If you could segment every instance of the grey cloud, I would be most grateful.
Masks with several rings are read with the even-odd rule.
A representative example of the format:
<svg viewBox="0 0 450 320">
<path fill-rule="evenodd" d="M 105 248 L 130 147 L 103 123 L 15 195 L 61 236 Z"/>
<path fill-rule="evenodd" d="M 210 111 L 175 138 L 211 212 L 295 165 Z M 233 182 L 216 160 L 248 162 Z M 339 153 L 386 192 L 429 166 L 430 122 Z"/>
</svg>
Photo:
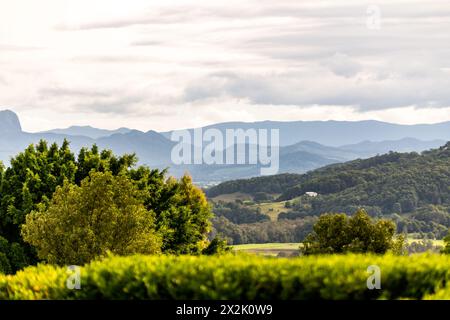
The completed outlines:
<svg viewBox="0 0 450 320">
<path fill-rule="evenodd" d="M 0 75 L 0 85 L 7 86 L 8 84 L 7 80 L 5 79 L 7 78 L 5 78 Z"/>
<path fill-rule="evenodd" d="M 89 112 L 101 114 L 110 114 L 126 116 L 149 114 L 153 105 L 160 105 L 167 106 L 179 102 L 178 97 L 159 95 L 148 91 L 146 87 L 132 88 L 126 86 L 122 89 L 110 87 L 95 89 L 90 89 L 75 87 L 53 86 L 54 87 L 43 88 L 39 90 L 33 105 L 38 106 L 57 106 L 64 109 L 67 113 Z"/>
<path fill-rule="evenodd" d="M 356 61 L 352 59 L 347 55 L 342 53 L 337 53 L 330 58 L 323 61 L 323 65 L 327 67 L 334 73 L 337 75 L 347 77 L 351 77 L 358 73 L 358 72 L 362 70 L 362 66 Z"/>
<path fill-rule="evenodd" d="M 131 46 L 155 46 L 162 45 L 165 43 L 161 41 L 149 40 L 142 40 L 140 41 L 135 41 L 131 43 Z"/>
<path fill-rule="evenodd" d="M 87 102 L 77 103 L 72 106 L 72 111 L 92 112 L 104 114 L 108 114 L 129 115 L 135 114 L 138 110 L 135 104 L 142 102 L 145 98 L 141 96 L 128 96 L 124 97 L 110 97 L 106 99 L 94 99 Z"/>
<path fill-rule="evenodd" d="M 396 52 L 403 52 L 408 55 L 413 54 L 423 54 L 423 51 L 418 51 L 418 42 L 430 54 L 434 54 L 444 49 L 448 50 L 450 46 L 442 44 L 450 42 L 450 35 L 445 35 L 440 37 L 434 36 L 430 36 L 430 32 L 440 34 L 439 29 L 446 25 L 437 25 L 434 30 L 400 30 L 391 30 L 383 29 L 378 32 L 369 33 L 364 24 L 362 23 L 354 26 L 341 27 L 337 29 L 320 28 L 306 32 L 302 31 L 271 34 L 260 37 L 256 37 L 246 43 L 247 49 L 256 52 L 260 51 L 276 58 L 289 58 L 296 59 L 301 58 L 309 53 L 311 58 L 315 58 L 315 54 L 328 54 L 338 52 L 346 52 L 353 56 L 373 56 L 377 55 L 381 57 L 388 56 Z M 309 52 L 304 52 L 304 48 L 308 48 Z"/>
<path fill-rule="evenodd" d="M 90 98 L 109 97 L 111 93 L 108 93 L 95 90 L 79 89 L 68 88 L 54 87 L 44 88 L 38 91 L 41 98 L 58 97 L 73 97 L 80 98 L 78 97 Z"/>
<path fill-rule="evenodd" d="M 86 63 L 91 63 L 95 64 L 100 63 L 123 64 L 138 63 L 142 63 L 155 62 L 155 58 L 148 57 L 143 55 L 87 55 L 85 56 L 78 56 L 71 58 L 71 62 Z"/>
<path fill-rule="evenodd" d="M 265 105 L 295 105 L 299 106 L 316 105 L 325 105 L 352 106 L 357 107 L 361 110 L 373 110 L 407 106 L 426 107 L 450 107 L 450 93 L 447 89 L 450 85 L 450 79 L 443 73 L 436 74 L 432 77 L 424 77 L 408 78 L 398 74 L 391 78 L 375 77 L 371 79 L 346 78 L 338 77 L 334 74 L 328 74 L 323 70 L 316 69 L 301 73 L 292 73 L 257 75 L 230 73 L 220 73 L 212 74 L 187 87 L 184 96 L 184 100 L 190 102 L 219 97 L 230 97 L 249 100 L 253 103 Z"/>
<path fill-rule="evenodd" d="M 357 2 L 347 4 L 337 3 L 330 5 L 324 6 L 318 1 L 312 6 L 290 1 L 257 1 L 253 2 L 249 1 L 241 6 L 233 7 L 224 5 L 202 6 L 188 5 L 147 9 L 145 14 L 138 14 L 125 18 L 86 22 L 77 26 L 57 25 L 56 30 L 78 30 L 123 28 L 141 25 L 172 24 L 194 22 L 201 20 L 234 19 L 256 19 L 273 17 L 278 18 L 291 18 L 300 19 L 304 18 L 337 19 L 353 19 L 364 18 L 368 4 Z M 390 18 L 445 18 L 450 17 L 450 9 L 439 3 L 429 2 L 412 2 L 402 5 L 385 2 L 379 5 L 384 15 Z"/>
<path fill-rule="evenodd" d="M 98 29 L 111 29 L 131 27 L 141 25 L 147 25 L 170 24 L 183 23 L 199 19 L 212 18 L 215 12 L 204 8 L 196 7 L 176 6 L 178 7 L 162 8 L 158 8 L 150 10 L 147 10 L 145 14 L 140 14 L 130 17 L 118 19 L 114 19 L 101 21 L 97 21 L 82 23 L 76 26 L 59 25 L 55 26 L 56 29 L 61 31 Z"/>
<path fill-rule="evenodd" d="M 43 47 L 29 46 L 18 45 L 10 44 L 0 44 L 0 52 L 5 51 L 13 51 L 11 52 L 18 51 L 25 51 L 40 50 L 44 49 Z"/>
</svg>

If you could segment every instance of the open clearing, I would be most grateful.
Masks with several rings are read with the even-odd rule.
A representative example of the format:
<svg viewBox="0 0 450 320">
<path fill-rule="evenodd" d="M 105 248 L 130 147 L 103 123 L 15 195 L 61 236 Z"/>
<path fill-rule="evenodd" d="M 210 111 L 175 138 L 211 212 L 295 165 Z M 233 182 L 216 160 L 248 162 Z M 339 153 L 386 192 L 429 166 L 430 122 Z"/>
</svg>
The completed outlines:
<svg viewBox="0 0 450 320">
<path fill-rule="evenodd" d="M 301 243 L 264 243 L 260 244 L 250 244 L 232 245 L 233 251 L 251 253 L 268 256 L 277 256 L 281 253 L 287 255 L 292 255 L 298 253 Z M 435 246 L 443 246 L 444 244 L 443 240 L 431 240 Z M 417 239 L 411 238 L 407 240 L 408 244 L 415 242 L 421 242 L 423 239 Z"/>
<path fill-rule="evenodd" d="M 260 208 L 262 214 L 269 216 L 272 221 L 276 221 L 278 217 L 278 215 L 282 212 L 288 212 L 292 210 L 288 208 L 285 208 L 285 201 L 281 201 L 283 202 L 273 202 L 261 203 L 250 206 L 248 207 L 253 208 Z"/>
<path fill-rule="evenodd" d="M 430 240 L 426 239 L 426 241 L 432 241 L 433 243 L 433 245 L 438 246 L 444 246 L 444 241 L 442 240 L 438 240 L 434 239 Z M 408 237 L 407 242 L 409 244 L 416 242 L 420 243 L 420 242 L 424 240 L 422 239 L 409 239 Z"/>
<path fill-rule="evenodd" d="M 265 243 L 261 244 L 245 244 L 232 246 L 234 251 L 258 254 L 262 255 L 275 256 L 279 255 L 281 253 L 286 255 L 290 255 L 298 253 L 299 249 L 300 243 Z"/>
</svg>

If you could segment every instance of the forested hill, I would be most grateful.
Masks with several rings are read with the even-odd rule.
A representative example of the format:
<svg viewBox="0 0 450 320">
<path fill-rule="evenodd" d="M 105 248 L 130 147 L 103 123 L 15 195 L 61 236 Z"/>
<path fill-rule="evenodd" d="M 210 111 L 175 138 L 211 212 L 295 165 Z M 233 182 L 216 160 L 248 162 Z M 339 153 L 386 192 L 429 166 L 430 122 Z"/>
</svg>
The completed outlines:
<svg viewBox="0 0 450 320">
<path fill-rule="evenodd" d="M 281 194 L 285 190 L 301 183 L 303 175 L 298 174 L 285 173 L 281 174 L 269 176 L 256 177 L 248 179 L 231 180 L 218 184 L 218 185 L 205 190 L 208 197 L 215 197 L 224 194 L 229 194 L 238 192 L 253 195 L 260 192 L 263 192 L 271 194 Z"/>
<path fill-rule="evenodd" d="M 207 191 L 209 197 L 238 192 L 254 195 L 258 193 L 277 194 L 278 201 L 298 199 L 295 211 L 290 214 L 305 216 L 335 211 L 352 213 L 357 207 L 364 207 L 373 215 L 416 213 L 422 210 L 444 212 L 447 220 L 450 210 L 450 141 L 445 146 L 421 153 L 390 153 L 363 160 L 357 160 L 325 167 L 303 175 L 279 175 L 243 180 L 229 181 L 212 188 Z M 315 192 L 319 195 L 315 197 L 305 197 L 305 192 Z"/>
</svg>

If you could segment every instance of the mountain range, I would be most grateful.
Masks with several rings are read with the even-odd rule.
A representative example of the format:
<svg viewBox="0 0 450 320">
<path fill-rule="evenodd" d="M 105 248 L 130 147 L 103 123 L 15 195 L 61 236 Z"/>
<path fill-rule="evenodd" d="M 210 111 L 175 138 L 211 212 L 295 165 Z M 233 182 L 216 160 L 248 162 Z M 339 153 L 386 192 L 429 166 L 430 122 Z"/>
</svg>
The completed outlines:
<svg viewBox="0 0 450 320">
<path fill-rule="evenodd" d="M 290 121 L 282 122 L 278 121 L 246 122 L 230 122 L 211 125 L 203 128 L 204 131 L 212 128 L 217 129 L 224 133 L 226 129 L 241 129 L 245 130 L 250 129 L 279 129 L 280 133 L 280 146 L 288 146 L 303 141 L 313 141 L 328 146 L 339 147 L 343 145 L 356 144 L 366 140 L 376 142 L 381 142 L 387 140 L 400 140 L 406 138 L 412 138 L 425 141 L 436 140 L 450 140 L 450 122 L 445 122 L 433 124 L 424 124 L 406 125 L 389 123 L 372 120 L 364 121 Z M 169 139 L 171 132 L 162 132 Z"/>
<path fill-rule="evenodd" d="M 360 158 L 366 158 L 391 151 L 409 152 L 414 151 L 419 152 L 440 146 L 450 139 L 450 122 L 420 125 L 402 125 L 373 121 L 348 122 L 344 121 L 303 121 L 283 122 L 266 121 L 250 123 L 238 122 L 217 124 L 204 127 L 203 131 L 213 128 L 225 133 L 225 129 L 280 129 L 280 172 L 303 173 L 327 165 Z M 260 174 L 259 165 L 174 165 L 171 159 L 171 152 L 176 143 L 170 140 L 172 132 L 158 132 L 150 130 L 146 132 L 125 128 L 114 130 L 101 129 L 88 126 L 77 126 L 32 133 L 23 131 L 17 114 L 9 110 L 2 110 L 0 114 L 0 160 L 7 165 L 10 158 L 23 150 L 31 143 L 35 143 L 42 139 L 60 144 L 65 139 L 69 140 L 74 151 L 97 144 L 100 148 L 113 150 L 117 154 L 136 153 L 140 163 L 159 168 L 169 168 L 169 173 L 178 177 L 188 171 L 197 183 L 204 185 L 212 184 L 226 180 L 256 176 Z"/>
</svg>

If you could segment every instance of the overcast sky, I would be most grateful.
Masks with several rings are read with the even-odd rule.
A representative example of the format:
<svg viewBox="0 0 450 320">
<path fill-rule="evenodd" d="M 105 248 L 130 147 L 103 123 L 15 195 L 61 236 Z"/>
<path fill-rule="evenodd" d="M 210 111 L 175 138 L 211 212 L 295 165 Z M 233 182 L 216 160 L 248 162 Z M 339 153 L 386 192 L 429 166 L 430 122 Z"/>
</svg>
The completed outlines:
<svg viewBox="0 0 450 320">
<path fill-rule="evenodd" d="M 128 127 L 144 130 L 164 130 L 197 126 L 227 121 L 286 120 L 351 120 L 372 119 L 400 123 L 430 123 L 450 120 L 450 5 L 449 1 L 341 1 L 229 0 L 225 1 L 71 0 L 0 0 L 0 109 L 10 109 L 18 113 L 25 131 L 35 131 L 72 125 L 90 125 L 105 128 Z"/>
</svg>

